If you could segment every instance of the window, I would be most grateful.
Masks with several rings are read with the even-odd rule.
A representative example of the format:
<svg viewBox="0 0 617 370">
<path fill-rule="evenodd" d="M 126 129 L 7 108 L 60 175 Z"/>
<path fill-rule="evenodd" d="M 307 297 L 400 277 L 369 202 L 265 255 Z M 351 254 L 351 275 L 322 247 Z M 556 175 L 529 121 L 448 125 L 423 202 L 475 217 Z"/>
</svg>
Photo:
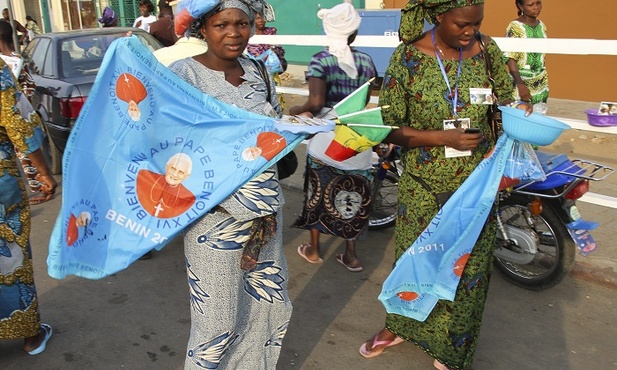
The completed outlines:
<svg viewBox="0 0 617 370">
<path fill-rule="evenodd" d="M 51 61 L 46 61 L 46 55 L 49 48 L 51 44 L 51 40 L 46 38 L 40 38 L 36 40 L 36 42 L 31 43 L 24 52 L 24 56 L 28 61 L 28 65 L 30 72 L 36 74 L 44 76 L 48 76 L 52 74 L 50 65 Z"/>
</svg>

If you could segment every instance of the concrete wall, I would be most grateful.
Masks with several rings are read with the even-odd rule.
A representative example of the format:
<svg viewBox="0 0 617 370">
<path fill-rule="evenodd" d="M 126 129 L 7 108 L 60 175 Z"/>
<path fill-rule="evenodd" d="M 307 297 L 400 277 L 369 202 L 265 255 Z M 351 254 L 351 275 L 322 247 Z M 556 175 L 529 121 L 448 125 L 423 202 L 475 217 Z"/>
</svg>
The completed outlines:
<svg viewBox="0 0 617 370">
<path fill-rule="evenodd" d="M 612 72 L 617 65 L 617 56 L 548 54 L 546 60 L 549 73 L 550 97 L 555 98 L 588 101 L 617 101 L 617 93 L 611 88 L 617 84 L 617 73 Z M 617 31 L 614 7 L 616 0 L 544 0 L 541 20 L 547 25 L 549 38 L 568 38 L 617 40 Z M 300 10 L 298 3 L 287 0 L 270 0 L 276 11 L 277 20 L 272 24 L 279 28 L 279 34 L 322 34 L 315 14 L 318 7 L 329 7 L 341 1 L 335 0 L 303 0 Z M 508 23 L 517 17 L 515 4 L 515 0 L 487 0 L 485 4 L 485 17 L 481 31 L 495 37 L 503 37 Z M 288 59 L 290 63 L 307 64 L 310 57 L 319 47 L 308 47 L 288 46 Z M 384 9 L 395 9 L 403 7 L 408 1 L 403 0 L 381 0 Z M 354 1 L 354 6 L 359 7 L 367 4 L 376 8 L 375 1 Z"/>
<path fill-rule="evenodd" d="M 617 66 L 617 56 L 577 55 L 568 55 L 548 54 L 546 61 L 549 74 L 550 96 L 556 98 L 589 101 L 617 101 L 617 93 L 613 87 L 617 85 L 617 74 L 613 71 Z M 542 12 L 540 18 L 547 26 L 549 38 L 572 38 L 617 40 L 617 23 L 614 10 L 615 0 L 590 0 L 586 1 L 570 0 L 544 0 Z M 485 17 L 481 31 L 495 37 L 504 37 L 507 24 L 518 16 L 514 0 L 487 0 L 485 4 Z M 384 8 L 401 8 L 408 2 L 403 0 L 383 0 Z"/>
<path fill-rule="evenodd" d="M 549 75 L 550 97 L 588 101 L 617 101 L 617 93 L 613 88 L 617 83 L 617 74 L 613 71 L 617 65 L 617 56 L 575 55 L 566 55 L 548 54 L 546 60 Z M 544 0 L 542 12 L 540 18 L 546 25 L 549 38 L 571 38 L 617 40 L 617 23 L 614 10 L 615 0 L 593 0 L 585 1 L 563 0 Z M 513 19 L 517 17 L 514 0 L 489 0 L 485 6 L 485 20 L 481 31 L 492 36 L 504 36 L 507 24 Z"/>
</svg>

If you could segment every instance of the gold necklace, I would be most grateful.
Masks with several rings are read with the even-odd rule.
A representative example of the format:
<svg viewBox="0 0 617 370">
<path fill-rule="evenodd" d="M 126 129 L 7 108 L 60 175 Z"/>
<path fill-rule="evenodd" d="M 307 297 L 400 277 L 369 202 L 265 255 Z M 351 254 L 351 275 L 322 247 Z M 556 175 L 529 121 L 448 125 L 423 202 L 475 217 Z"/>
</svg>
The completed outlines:
<svg viewBox="0 0 617 370">
<path fill-rule="evenodd" d="M 442 58 L 446 59 L 445 53 L 443 51 L 436 43 L 435 45 L 436 51 L 437 51 L 441 54 Z M 453 60 L 452 58 L 449 59 Z"/>
<path fill-rule="evenodd" d="M 435 33 L 433 28 L 431 37 L 433 45 L 435 49 L 435 54 L 439 53 L 443 59 L 454 60 L 455 60 L 455 57 L 452 57 L 448 58 L 443 51 L 437 44 L 435 38 Z M 459 51 L 460 53 L 460 48 Z"/>
</svg>

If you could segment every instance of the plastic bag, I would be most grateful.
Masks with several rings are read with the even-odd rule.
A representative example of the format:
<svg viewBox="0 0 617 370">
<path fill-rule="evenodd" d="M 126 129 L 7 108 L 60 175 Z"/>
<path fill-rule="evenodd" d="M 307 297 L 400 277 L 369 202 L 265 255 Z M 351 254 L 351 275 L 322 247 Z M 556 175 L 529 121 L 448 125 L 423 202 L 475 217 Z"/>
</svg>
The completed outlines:
<svg viewBox="0 0 617 370">
<path fill-rule="evenodd" d="M 503 178 L 513 180 L 511 183 L 535 181 L 542 181 L 546 180 L 546 176 L 542 167 L 541 163 L 536 154 L 531 144 L 515 140 L 513 146 L 512 150 L 506 162 Z"/>
<path fill-rule="evenodd" d="M 271 74 L 284 72 L 282 64 L 280 60 L 276 54 L 272 49 L 269 49 L 254 59 L 261 59 L 264 63 L 269 73 Z"/>
</svg>

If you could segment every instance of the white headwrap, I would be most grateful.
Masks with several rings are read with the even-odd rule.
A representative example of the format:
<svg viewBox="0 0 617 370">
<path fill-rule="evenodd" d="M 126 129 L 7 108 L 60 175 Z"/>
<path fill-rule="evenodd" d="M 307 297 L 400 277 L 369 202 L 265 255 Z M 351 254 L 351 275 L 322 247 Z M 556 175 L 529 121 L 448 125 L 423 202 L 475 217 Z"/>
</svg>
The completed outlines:
<svg viewBox="0 0 617 370">
<path fill-rule="evenodd" d="M 327 38 L 328 47 L 330 53 L 337 57 L 339 66 L 347 75 L 353 79 L 357 79 L 357 70 L 351 50 L 347 43 L 349 36 L 355 32 L 359 28 L 361 21 L 359 14 L 350 3 L 345 2 L 330 9 L 322 9 L 318 11 L 317 16 L 323 21 L 323 25 Z"/>
</svg>

